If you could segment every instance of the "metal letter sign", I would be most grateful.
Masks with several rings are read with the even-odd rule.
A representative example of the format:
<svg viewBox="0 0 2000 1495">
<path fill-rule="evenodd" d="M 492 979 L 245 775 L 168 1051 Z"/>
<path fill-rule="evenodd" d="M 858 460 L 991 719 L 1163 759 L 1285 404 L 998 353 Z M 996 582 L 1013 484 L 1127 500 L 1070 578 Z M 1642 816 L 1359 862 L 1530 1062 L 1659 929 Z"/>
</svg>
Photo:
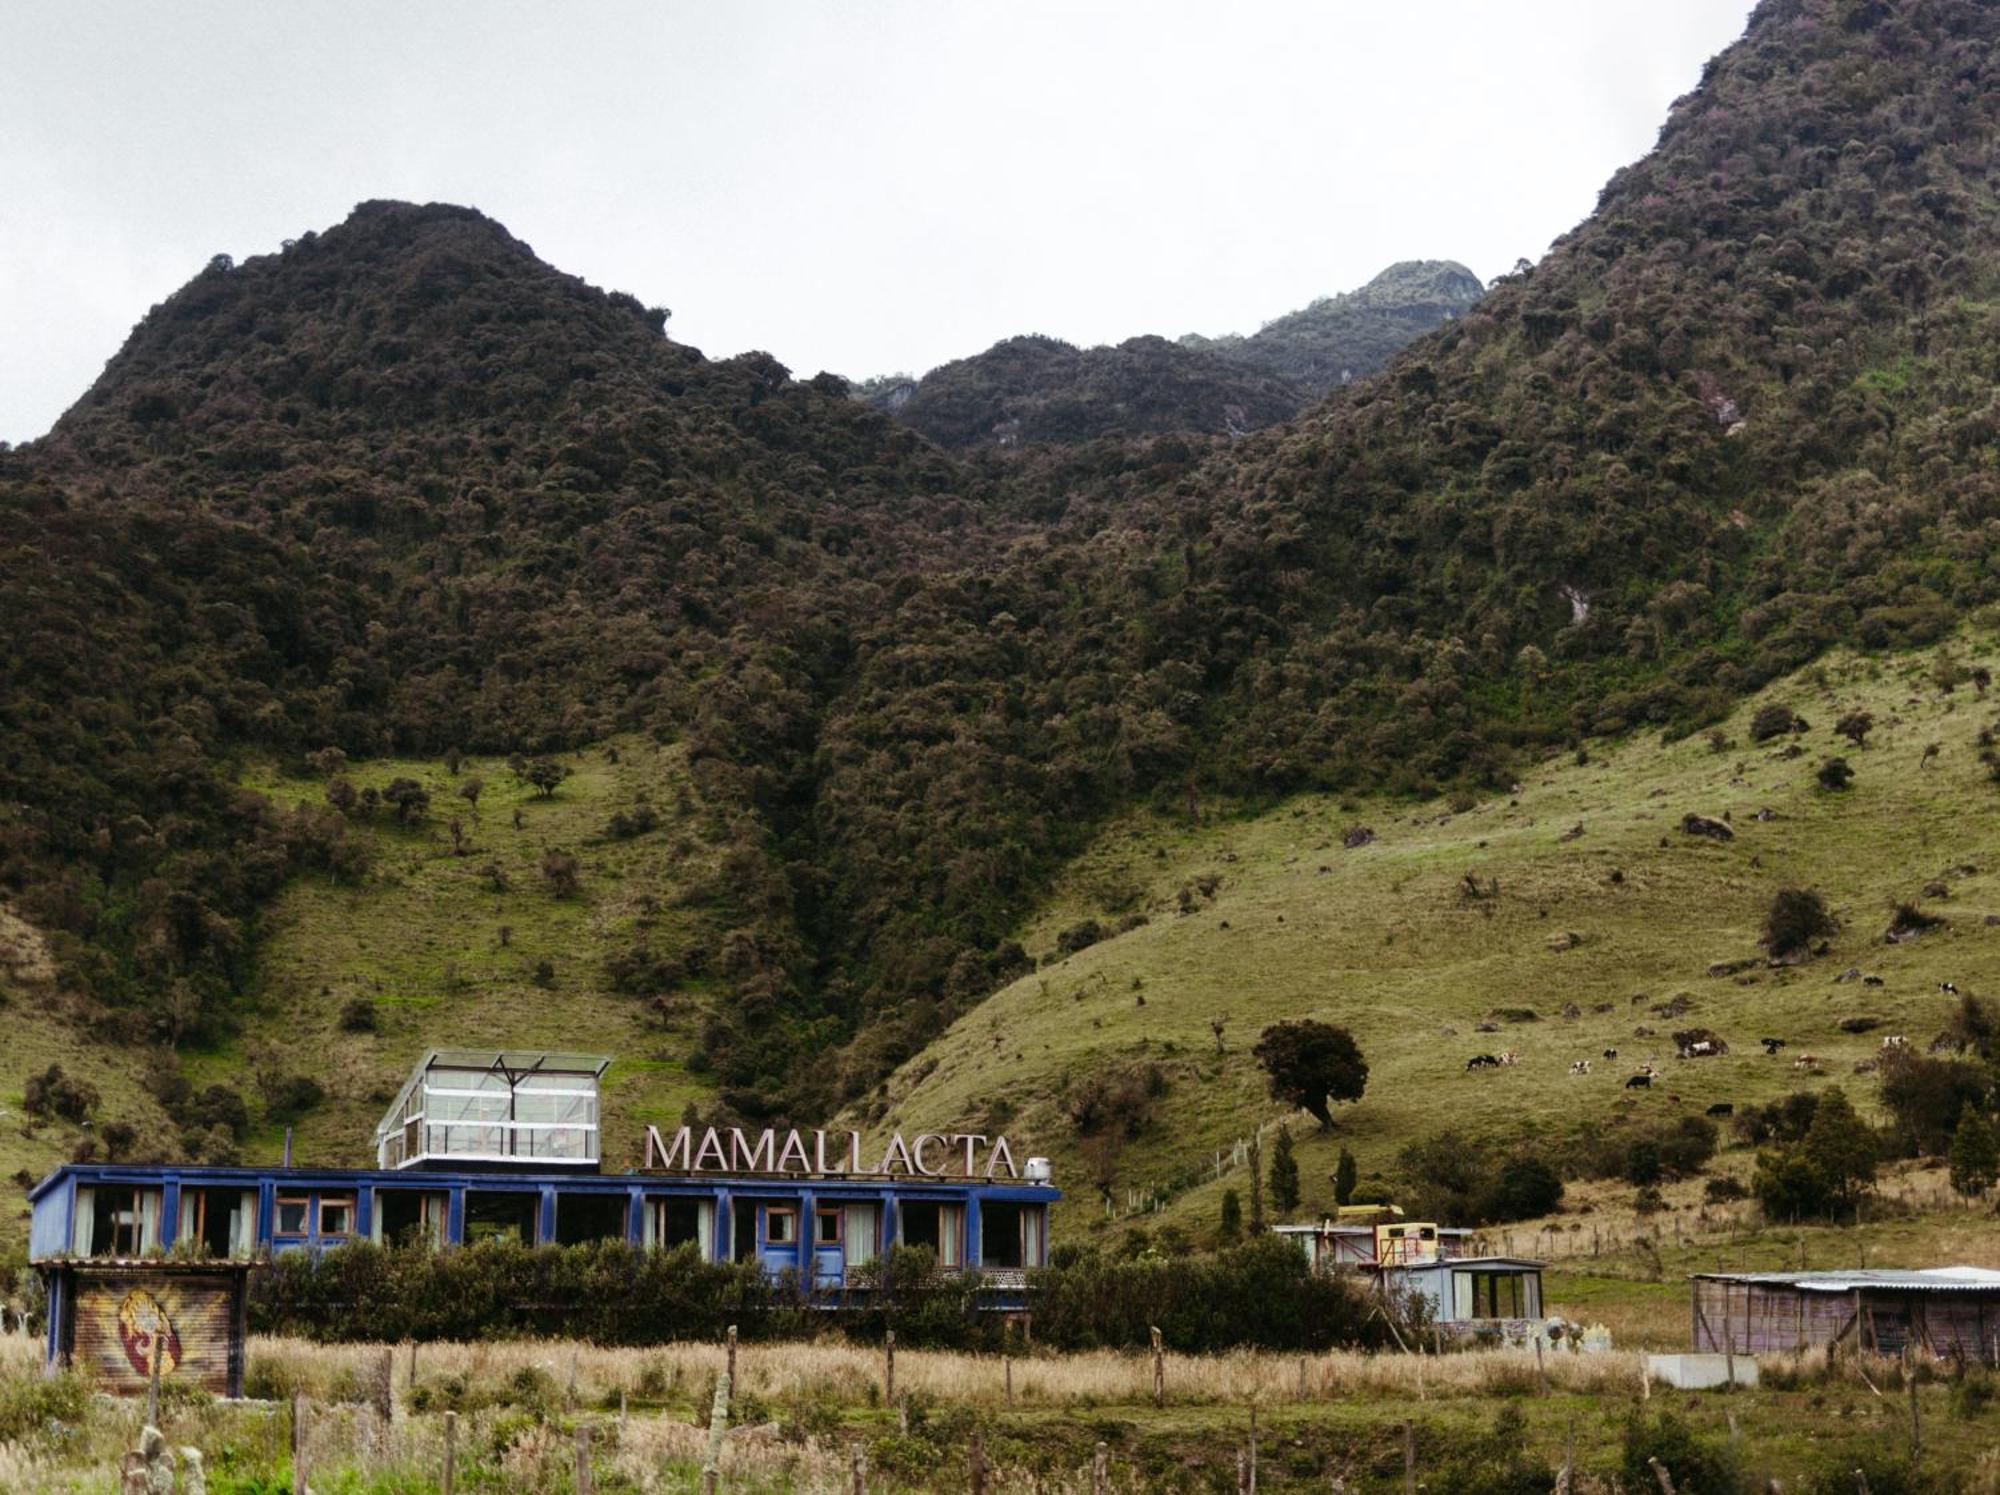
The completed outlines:
<svg viewBox="0 0 2000 1495">
<path fill-rule="evenodd" d="M 644 1167 L 650 1171 L 756 1173 L 783 1176 L 878 1176 L 1019 1178 L 1019 1173 L 1007 1138 L 972 1134 L 921 1133 L 908 1143 L 900 1133 L 892 1134 L 873 1166 L 864 1165 L 862 1136 L 851 1130 L 829 1147 L 829 1132 L 767 1129 L 753 1137 L 734 1127 L 725 1136 L 712 1126 L 698 1136 L 692 1127 L 682 1126 L 665 1140 L 657 1127 L 646 1127 Z"/>
</svg>

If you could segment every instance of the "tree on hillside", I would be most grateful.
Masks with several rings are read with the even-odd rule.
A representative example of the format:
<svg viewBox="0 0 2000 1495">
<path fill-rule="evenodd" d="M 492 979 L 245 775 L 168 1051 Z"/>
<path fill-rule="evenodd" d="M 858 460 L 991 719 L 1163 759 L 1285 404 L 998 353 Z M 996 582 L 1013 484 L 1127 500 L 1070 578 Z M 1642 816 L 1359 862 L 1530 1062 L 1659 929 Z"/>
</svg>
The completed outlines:
<svg viewBox="0 0 2000 1495">
<path fill-rule="evenodd" d="M 571 770 L 550 758 L 538 758 L 525 764 L 519 771 L 520 777 L 537 789 L 539 797 L 546 798 L 552 797 L 556 788 L 569 776 Z"/>
<path fill-rule="evenodd" d="M 1299 1207 L 1301 1196 L 1299 1168 L 1296 1161 L 1292 1136 L 1288 1125 L 1281 1125 L 1274 1145 L 1269 1173 L 1269 1185 L 1272 1204 L 1280 1218 L 1288 1218 Z"/>
<path fill-rule="evenodd" d="M 1535 1218 L 1553 1212 L 1563 1198 L 1565 1187 L 1559 1172 L 1545 1160 L 1531 1155 L 1519 1155 L 1503 1164 L 1483 1199 L 1480 1213 L 1495 1221 Z"/>
<path fill-rule="evenodd" d="M 1804 724 L 1788 704 L 1773 701 L 1759 708 L 1753 716 L 1750 728 L 1750 735 L 1753 741 L 1762 742 L 1803 728 Z"/>
<path fill-rule="evenodd" d="M 1872 729 L 1875 720 L 1869 712 L 1858 710 L 1844 715 L 1836 724 L 1834 729 L 1836 733 L 1849 739 L 1857 749 L 1865 746 L 1865 738 Z"/>
<path fill-rule="evenodd" d="M 1223 1243 L 1233 1243 L 1241 1238 L 1243 1226 L 1241 1201 L 1238 1192 L 1234 1188 L 1225 1190 L 1221 1198 L 1218 1232 L 1219 1238 Z"/>
<path fill-rule="evenodd" d="M 1764 937 L 1766 949 L 1773 959 L 1809 951 L 1814 941 L 1834 933 L 1838 927 L 1820 894 L 1815 891 L 1788 887 L 1780 889 L 1774 896 L 1765 918 Z"/>
<path fill-rule="evenodd" d="M 1775 1219 L 1843 1216 L 1872 1188 L 1878 1155 L 1877 1140 L 1838 1087 L 1821 1094 L 1810 1126 L 1801 1142 L 1758 1155 L 1752 1190 L 1768 1215 Z"/>
<path fill-rule="evenodd" d="M 1271 1096 L 1304 1109 L 1318 1120 L 1323 1130 L 1332 1128 L 1331 1104 L 1359 1100 L 1364 1092 L 1370 1069 L 1351 1034 L 1343 1028 L 1310 1019 L 1278 1023 L 1265 1029 L 1252 1052 L 1267 1072 Z"/>
<path fill-rule="evenodd" d="M 1949 1154 L 1950 1181 L 1955 1191 L 1970 1198 L 1979 1197 L 1991 1189 L 2000 1175 L 2000 1139 L 1996 1139 L 1995 1130 L 1980 1107 L 1969 1100 L 1964 1107 L 1952 1139 Z"/>
<path fill-rule="evenodd" d="M 429 795 L 419 782 L 407 777 L 396 777 L 382 792 L 382 799 L 391 806 L 398 825 L 411 826 L 421 821 L 429 806 Z"/>
<path fill-rule="evenodd" d="M 552 849 L 544 853 L 541 863 L 541 873 L 553 893 L 559 897 L 567 897 L 576 893 L 579 886 L 580 867 L 576 856 L 560 850 Z"/>
<path fill-rule="evenodd" d="M 1265 1226 L 1261 1133 L 1253 1130 L 1249 1142 L 1248 1166 L 1250 1194 L 1249 1230 L 1254 1235 L 1261 1234 Z"/>
<path fill-rule="evenodd" d="M 1825 761 L 1817 771 L 1816 778 L 1821 787 L 1832 792 L 1840 792 L 1848 788 L 1854 777 L 1854 770 L 1845 758 L 1836 756 Z"/>
<path fill-rule="evenodd" d="M 1880 1067 L 1879 1099 L 1894 1120 L 1898 1143 L 1913 1154 L 1936 1157 L 1945 1154 L 1951 1146 L 1955 1130 L 1968 1107 L 1984 1107 L 1991 1087 L 1990 1073 L 1985 1066 L 1960 1059 L 1918 1054 L 1903 1049 L 1886 1051 Z"/>
<path fill-rule="evenodd" d="M 1351 1202 L 1358 1179 L 1358 1167 L 1352 1153 L 1342 1146 L 1333 1178 L 1334 1197 L 1336 1206 L 1345 1206 Z"/>
</svg>

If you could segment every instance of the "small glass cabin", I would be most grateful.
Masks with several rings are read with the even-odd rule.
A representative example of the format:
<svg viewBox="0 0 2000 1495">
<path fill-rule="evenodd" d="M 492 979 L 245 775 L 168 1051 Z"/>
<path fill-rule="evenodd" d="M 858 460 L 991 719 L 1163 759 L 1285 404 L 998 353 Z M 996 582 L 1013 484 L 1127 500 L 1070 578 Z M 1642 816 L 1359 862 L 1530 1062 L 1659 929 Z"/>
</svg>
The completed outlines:
<svg viewBox="0 0 2000 1495">
<path fill-rule="evenodd" d="M 577 1168 L 594 1170 L 600 1165 L 599 1082 L 610 1061 L 597 1056 L 480 1050 L 432 1050 L 417 1064 L 375 1131 L 376 1158 L 379 1169 Z"/>
</svg>

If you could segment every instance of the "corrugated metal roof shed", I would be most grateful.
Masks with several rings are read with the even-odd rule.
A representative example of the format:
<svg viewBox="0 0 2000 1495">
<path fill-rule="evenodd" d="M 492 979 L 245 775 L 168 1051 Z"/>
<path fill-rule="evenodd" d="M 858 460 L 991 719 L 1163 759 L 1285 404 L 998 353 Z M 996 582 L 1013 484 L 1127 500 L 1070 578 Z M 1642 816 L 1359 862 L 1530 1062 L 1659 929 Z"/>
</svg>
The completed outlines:
<svg viewBox="0 0 2000 1495">
<path fill-rule="evenodd" d="M 2000 1271 L 1964 1265 L 1923 1269 L 1857 1269 L 1846 1271 L 1793 1272 L 1723 1272 L 1694 1274 L 1696 1279 L 1768 1286 L 1787 1286 L 1802 1291 L 1841 1293 L 1870 1288 L 1916 1291 L 2000 1291 Z"/>
</svg>

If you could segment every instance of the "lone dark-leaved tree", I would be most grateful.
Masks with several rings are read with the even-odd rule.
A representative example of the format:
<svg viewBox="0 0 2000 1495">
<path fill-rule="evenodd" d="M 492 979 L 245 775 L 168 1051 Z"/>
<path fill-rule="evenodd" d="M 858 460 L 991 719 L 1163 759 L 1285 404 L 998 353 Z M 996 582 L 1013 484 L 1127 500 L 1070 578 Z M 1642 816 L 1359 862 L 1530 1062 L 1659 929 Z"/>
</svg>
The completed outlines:
<svg viewBox="0 0 2000 1495">
<path fill-rule="evenodd" d="M 1817 891 L 1787 887 L 1776 892 L 1766 915 L 1764 933 L 1766 950 L 1774 958 L 1809 952 L 1814 942 L 1833 934 L 1839 927 Z"/>
<path fill-rule="evenodd" d="M 1325 1130 L 1332 1126 L 1331 1104 L 1360 1099 L 1365 1089 L 1369 1067 L 1351 1034 L 1345 1029 L 1312 1019 L 1276 1024 L 1264 1030 L 1252 1052 L 1268 1074 L 1271 1095 L 1310 1112 Z"/>
<path fill-rule="evenodd" d="M 541 798 L 551 798 L 556 788 L 569 776 L 570 770 L 565 766 L 549 758 L 538 758 L 526 764 L 520 771 L 520 776 L 535 788 Z"/>
</svg>

